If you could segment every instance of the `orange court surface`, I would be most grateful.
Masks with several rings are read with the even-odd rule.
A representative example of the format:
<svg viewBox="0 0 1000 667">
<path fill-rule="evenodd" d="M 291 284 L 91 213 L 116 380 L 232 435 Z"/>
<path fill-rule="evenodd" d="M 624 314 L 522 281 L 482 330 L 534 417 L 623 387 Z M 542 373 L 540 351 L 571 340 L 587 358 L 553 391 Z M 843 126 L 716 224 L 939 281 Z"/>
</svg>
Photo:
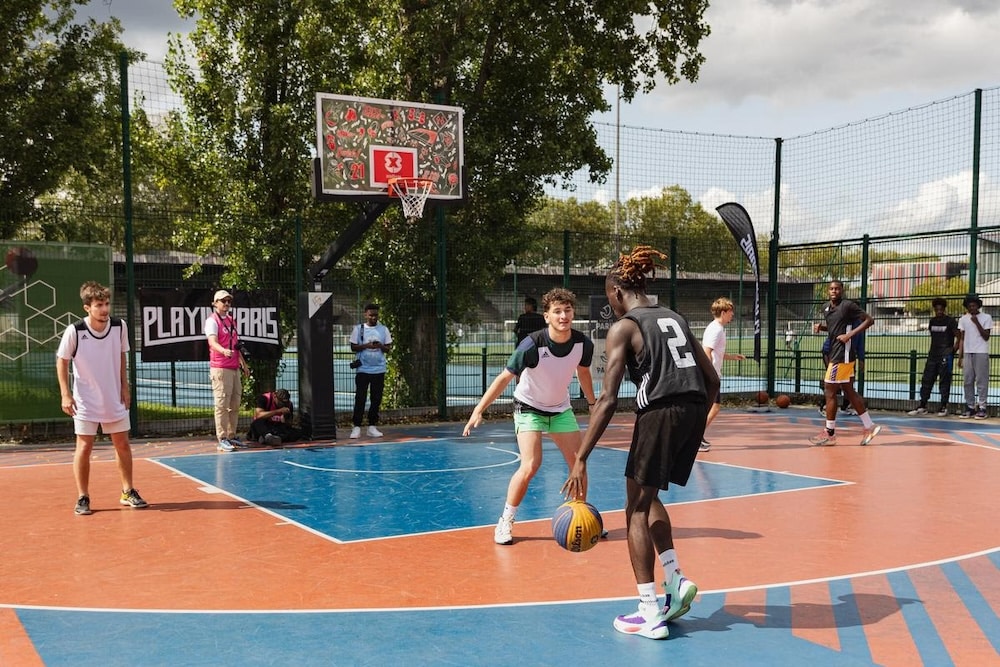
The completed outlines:
<svg viewBox="0 0 1000 667">
<path fill-rule="evenodd" d="M 700 453 L 689 484 L 661 493 L 671 515 L 680 566 L 701 590 L 689 613 L 671 624 L 668 639 L 655 641 L 614 632 L 612 619 L 635 610 L 636 591 L 626 545 L 623 470 L 634 416 L 619 414 L 589 461 L 589 501 L 599 509 L 610 535 L 586 553 L 565 552 L 552 540 L 550 524 L 567 471 L 556 447 L 546 438 L 543 463 L 519 511 L 512 546 L 494 545 L 493 531 L 518 454 L 510 418 L 493 420 L 463 439 L 461 422 L 383 427 L 385 437 L 217 453 L 209 441 L 133 442 L 136 486 L 151 506 L 138 510 L 119 506 L 114 451 L 106 441 L 97 444 L 91 474 L 92 516 L 75 516 L 71 444 L 0 447 L 0 666 L 47 665 L 535 665 L 1000 665 L 1000 423 L 872 412 L 882 431 L 870 446 L 861 447 L 858 417 L 839 416 L 837 447 L 813 447 L 808 440 L 823 424 L 814 407 L 768 412 L 724 411 L 710 428 L 711 451 Z"/>
</svg>

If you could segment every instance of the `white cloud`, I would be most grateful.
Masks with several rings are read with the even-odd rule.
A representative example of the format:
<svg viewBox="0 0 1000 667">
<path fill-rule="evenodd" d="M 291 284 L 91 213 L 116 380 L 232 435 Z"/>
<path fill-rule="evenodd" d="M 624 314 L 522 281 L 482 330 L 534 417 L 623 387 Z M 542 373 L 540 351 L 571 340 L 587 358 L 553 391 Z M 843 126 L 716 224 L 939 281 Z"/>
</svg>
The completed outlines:
<svg viewBox="0 0 1000 667">
<path fill-rule="evenodd" d="M 1000 71 L 1000 3 L 964 0 L 873 0 L 769 2 L 765 0 L 730 0 L 712 4 L 706 15 L 713 32 L 700 49 L 707 58 L 697 82 L 665 86 L 623 108 L 623 124 L 767 136 L 792 136 L 995 85 Z"/>
<path fill-rule="evenodd" d="M 150 60 L 162 62 L 166 54 L 168 33 L 185 34 L 194 28 L 194 21 L 181 18 L 174 7 L 172 0 L 92 0 L 89 4 L 78 9 L 78 16 L 82 18 L 92 17 L 99 21 L 106 21 L 112 17 L 116 17 L 121 21 L 124 30 L 122 39 L 126 46 L 145 52 Z"/>
</svg>

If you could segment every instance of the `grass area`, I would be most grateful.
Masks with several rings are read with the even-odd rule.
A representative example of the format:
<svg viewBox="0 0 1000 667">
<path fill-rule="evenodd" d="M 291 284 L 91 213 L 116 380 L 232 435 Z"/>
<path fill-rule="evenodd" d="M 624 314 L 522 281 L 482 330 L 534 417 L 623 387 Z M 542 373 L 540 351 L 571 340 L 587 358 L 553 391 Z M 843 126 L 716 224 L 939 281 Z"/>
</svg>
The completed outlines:
<svg viewBox="0 0 1000 667">
<path fill-rule="evenodd" d="M 138 410 L 143 420 L 158 421 L 178 419 L 197 419 L 214 418 L 214 409 L 210 407 L 205 408 L 201 407 L 174 407 L 167 405 L 155 403 L 144 403 L 139 403 Z"/>
</svg>

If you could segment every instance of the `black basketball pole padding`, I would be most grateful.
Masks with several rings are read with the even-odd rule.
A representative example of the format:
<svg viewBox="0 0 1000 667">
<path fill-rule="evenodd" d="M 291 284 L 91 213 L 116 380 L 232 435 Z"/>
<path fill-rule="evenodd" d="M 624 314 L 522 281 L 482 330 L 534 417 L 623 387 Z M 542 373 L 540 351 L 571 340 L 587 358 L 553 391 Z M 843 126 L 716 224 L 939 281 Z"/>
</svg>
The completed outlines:
<svg viewBox="0 0 1000 667">
<path fill-rule="evenodd" d="M 298 295 L 298 342 L 300 421 L 304 436 L 311 440 L 321 440 L 336 439 L 336 425 L 334 404 L 333 351 L 332 330 L 333 316 L 332 293 L 306 292 Z"/>
</svg>

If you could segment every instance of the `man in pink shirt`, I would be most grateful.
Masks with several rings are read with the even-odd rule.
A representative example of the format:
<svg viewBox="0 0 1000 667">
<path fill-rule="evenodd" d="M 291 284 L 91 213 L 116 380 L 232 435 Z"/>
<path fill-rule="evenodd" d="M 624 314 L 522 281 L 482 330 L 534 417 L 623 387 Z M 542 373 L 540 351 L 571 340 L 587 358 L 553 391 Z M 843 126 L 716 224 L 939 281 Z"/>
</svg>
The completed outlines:
<svg viewBox="0 0 1000 667">
<path fill-rule="evenodd" d="M 218 290 L 213 297 L 213 313 L 205 320 L 204 331 L 208 341 L 210 360 L 210 375 L 214 399 L 215 421 L 219 451 L 232 452 L 240 443 L 236 436 L 242 391 L 241 372 L 248 375 L 249 369 L 242 353 L 235 319 L 231 313 L 233 297 L 226 290 Z"/>
</svg>

